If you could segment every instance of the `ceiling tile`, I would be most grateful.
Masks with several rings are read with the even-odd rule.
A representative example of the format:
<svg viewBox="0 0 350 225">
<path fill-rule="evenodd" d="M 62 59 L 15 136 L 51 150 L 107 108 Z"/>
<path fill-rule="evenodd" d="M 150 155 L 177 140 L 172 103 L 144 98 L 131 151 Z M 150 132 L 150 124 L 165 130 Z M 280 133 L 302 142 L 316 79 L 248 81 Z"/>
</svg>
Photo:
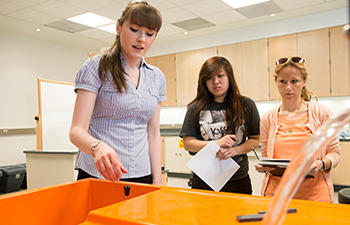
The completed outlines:
<svg viewBox="0 0 350 225">
<path fill-rule="evenodd" d="M 224 11 L 219 13 L 213 14 L 207 16 L 203 16 L 201 17 L 211 22 L 218 25 L 225 24 L 241 20 L 246 19 L 248 18 L 244 16 L 238 12 L 234 10 L 227 10 L 229 11 Z"/>
<path fill-rule="evenodd" d="M 54 1 L 50 1 L 32 7 L 32 9 L 34 9 L 57 17 L 62 19 L 78 15 L 86 12 L 85 10 L 78 8 L 62 2 Z"/>
<path fill-rule="evenodd" d="M 183 21 L 174 23 L 171 23 L 176 26 L 186 30 L 187 31 L 192 31 L 209 27 L 215 26 L 216 25 L 200 17 L 196 17 L 196 18 Z"/>
<path fill-rule="evenodd" d="M 174 34 L 179 33 L 184 33 L 185 31 L 185 30 L 175 26 L 171 24 L 163 24 L 161 29 L 158 35 L 159 36 L 165 36 Z"/>
<path fill-rule="evenodd" d="M 290 10 L 304 7 L 316 4 L 322 3 L 325 1 L 323 0 L 287 0 L 274 0 L 275 3 L 283 10 Z"/>
<path fill-rule="evenodd" d="M 23 34 L 31 33 L 35 33 L 35 29 L 37 26 L 37 25 L 30 22 L 25 21 L 10 17 L 6 16 L 1 16 L 0 14 L 0 26 L 1 30 L 7 30 L 16 33 L 25 33 Z"/>
<path fill-rule="evenodd" d="M 50 23 L 46 24 L 43 25 L 45 26 L 67 32 L 74 33 L 79 32 L 81 31 L 90 29 L 90 27 L 80 24 L 72 22 L 68 20 L 64 19 Z"/>
<path fill-rule="evenodd" d="M 27 7 L 30 6 L 35 5 L 39 3 L 42 3 L 48 0 L 6 0 L 7 2 L 14 3 L 18 5 Z"/>
<path fill-rule="evenodd" d="M 263 16 L 274 14 L 280 12 L 281 12 L 281 10 L 275 3 L 271 1 L 261 3 L 252 5 L 239 8 L 236 10 L 245 16 L 249 18 L 254 18 L 258 17 Z"/>
<path fill-rule="evenodd" d="M 93 10 L 93 12 L 99 15 L 104 16 L 111 19 L 115 20 L 117 19 L 121 16 L 123 8 L 125 7 L 120 4 L 116 3 L 113 4 L 106 7 L 95 10 Z"/>
<path fill-rule="evenodd" d="M 197 17 L 197 16 L 185 10 L 178 7 L 167 10 L 164 10 L 162 13 L 162 17 L 165 22 L 170 23 L 181 21 L 194 18 Z"/>
<path fill-rule="evenodd" d="M 9 14 L 8 15 L 8 16 L 20 19 L 31 22 L 39 24 L 43 24 L 50 23 L 54 21 L 58 20 L 60 19 L 54 16 L 51 16 L 47 14 L 43 13 L 27 8 L 27 9 L 22 10 Z"/>
<path fill-rule="evenodd" d="M 205 0 L 206 1 L 202 1 L 190 4 L 185 5 L 181 8 L 183 8 L 189 11 L 198 16 L 202 16 L 216 13 L 217 12 L 228 10 L 232 10 L 233 9 L 226 4 L 221 1 Z"/>
<path fill-rule="evenodd" d="M 174 4 L 178 6 L 183 6 L 187 4 L 189 4 L 195 2 L 201 2 L 201 0 L 168 0 L 168 1 L 173 3 Z"/>
<path fill-rule="evenodd" d="M 169 9 L 174 7 L 176 6 L 172 3 L 168 1 L 164 0 L 148 0 L 149 3 L 153 6 L 159 10 L 164 10 Z"/>
<path fill-rule="evenodd" d="M 0 1 L 0 14 L 6 15 L 7 14 L 13 12 L 17 10 L 22 9 L 22 6 L 16 5 L 8 2 Z"/>
<path fill-rule="evenodd" d="M 99 30 L 92 28 L 93 29 L 84 30 L 86 31 L 76 32 L 76 34 L 92 38 L 97 39 L 104 39 L 112 37 L 114 37 L 116 36 L 112 34 L 104 31 Z"/>
<path fill-rule="evenodd" d="M 59 1 L 67 3 L 85 10 L 90 10 L 88 11 L 94 10 L 105 7 L 109 5 L 111 5 L 116 2 L 109 0 L 59 0 Z"/>
</svg>

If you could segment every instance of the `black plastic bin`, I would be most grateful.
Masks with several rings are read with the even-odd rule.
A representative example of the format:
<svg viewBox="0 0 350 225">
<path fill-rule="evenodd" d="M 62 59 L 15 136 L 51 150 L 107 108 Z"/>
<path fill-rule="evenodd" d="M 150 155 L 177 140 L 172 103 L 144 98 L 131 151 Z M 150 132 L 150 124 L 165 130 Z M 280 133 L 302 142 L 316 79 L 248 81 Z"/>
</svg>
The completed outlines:
<svg viewBox="0 0 350 225">
<path fill-rule="evenodd" d="M 1 170 L 0 172 L 0 183 L 1 185 L 3 178 L 3 174 Z"/>
<path fill-rule="evenodd" d="M 24 167 L 24 172 L 25 172 L 23 181 L 21 185 L 21 189 L 27 189 L 27 180 L 26 167 L 26 163 L 22 163 L 17 165 L 20 166 Z"/>
<path fill-rule="evenodd" d="M 23 166 L 19 165 L 14 165 L 10 166 L 1 166 L 0 169 L 3 175 L 2 178 L 0 185 L 0 191 L 5 193 L 17 191 L 21 189 L 21 187 L 23 180 L 25 176 L 25 169 Z"/>
<path fill-rule="evenodd" d="M 348 204 L 350 204 L 350 188 L 345 188 L 341 189 L 338 193 L 338 199 L 339 203 Z"/>
</svg>

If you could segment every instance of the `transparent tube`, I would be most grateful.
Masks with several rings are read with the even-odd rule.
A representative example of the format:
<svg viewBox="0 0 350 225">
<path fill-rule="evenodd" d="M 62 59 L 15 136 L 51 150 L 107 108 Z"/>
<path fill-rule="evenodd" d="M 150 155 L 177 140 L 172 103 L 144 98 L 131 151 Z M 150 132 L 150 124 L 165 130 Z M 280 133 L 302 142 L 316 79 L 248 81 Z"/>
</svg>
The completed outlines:
<svg viewBox="0 0 350 225">
<path fill-rule="evenodd" d="M 304 178 L 306 176 L 313 161 L 317 159 L 319 155 L 323 152 L 331 141 L 350 120 L 350 108 L 335 118 L 324 123 L 307 142 L 303 145 L 301 150 L 297 157 L 291 161 L 283 176 L 274 196 L 271 200 L 270 204 L 262 222 L 263 225 L 281 225 L 287 214 L 287 209 L 290 201 L 298 189 Z"/>
</svg>

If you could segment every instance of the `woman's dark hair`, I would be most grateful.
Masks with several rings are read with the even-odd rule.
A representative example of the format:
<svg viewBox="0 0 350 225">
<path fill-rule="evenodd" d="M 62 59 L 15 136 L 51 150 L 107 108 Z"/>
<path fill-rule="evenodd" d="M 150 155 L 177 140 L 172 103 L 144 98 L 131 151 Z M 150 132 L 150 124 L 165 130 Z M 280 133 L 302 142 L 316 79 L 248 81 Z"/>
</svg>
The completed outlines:
<svg viewBox="0 0 350 225">
<path fill-rule="evenodd" d="M 103 54 L 100 61 L 98 73 L 101 81 L 107 80 L 109 72 L 111 74 L 114 82 L 119 93 L 127 90 L 126 78 L 124 77 L 125 72 L 123 68 L 121 58 L 121 54 L 122 50 L 120 40 L 120 36 L 121 35 L 117 34 L 114 44 L 107 50 Z M 147 29 L 154 30 L 157 32 L 160 30 L 162 22 L 161 16 L 159 11 L 145 1 L 129 3 L 122 13 L 121 17 L 119 19 L 119 25 L 122 27 L 125 21 L 129 21 L 130 24 L 134 24 L 141 27 L 146 27 Z"/>
<path fill-rule="evenodd" d="M 219 73 L 223 68 L 228 77 L 229 83 L 229 87 L 226 94 L 225 99 L 226 104 L 227 102 L 226 118 L 227 122 L 228 132 L 229 133 L 235 132 L 236 127 L 242 125 L 244 121 L 244 111 L 242 101 L 243 96 L 240 93 L 236 80 L 235 80 L 232 67 L 230 63 L 226 58 L 218 56 L 213 57 L 205 61 L 200 70 L 199 74 L 197 92 L 195 99 L 190 102 L 188 106 L 194 103 L 198 104 L 194 110 L 193 119 L 196 125 L 196 129 L 199 133 L 199 119 L 200 111 L 208 109 L 209 105 L 214 101 L 214 97 L 209 90 L 205 82 L 210 79 Z"/>
</svg>

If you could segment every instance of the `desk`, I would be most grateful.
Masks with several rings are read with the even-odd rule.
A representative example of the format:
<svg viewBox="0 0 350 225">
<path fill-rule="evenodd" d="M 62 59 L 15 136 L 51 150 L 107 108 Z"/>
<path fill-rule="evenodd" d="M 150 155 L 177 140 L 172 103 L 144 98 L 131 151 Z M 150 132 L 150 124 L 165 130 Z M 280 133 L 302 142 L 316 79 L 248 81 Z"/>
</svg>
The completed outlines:
<svg viewBox="0 0 350 225">
<path fill-rule="evenodd" d="M 29 150 L 25 150 L 24 152 L 26 156 L 27 189 L 33 189 L 52 185 L 70 182 L 75 181 L 76 177 L 74 167 L 76 155 L 78 151 L 74 150 L 62 151 L 64 150 L 57 151 L 47 150 L 41 151 Z"/>
</svg>

